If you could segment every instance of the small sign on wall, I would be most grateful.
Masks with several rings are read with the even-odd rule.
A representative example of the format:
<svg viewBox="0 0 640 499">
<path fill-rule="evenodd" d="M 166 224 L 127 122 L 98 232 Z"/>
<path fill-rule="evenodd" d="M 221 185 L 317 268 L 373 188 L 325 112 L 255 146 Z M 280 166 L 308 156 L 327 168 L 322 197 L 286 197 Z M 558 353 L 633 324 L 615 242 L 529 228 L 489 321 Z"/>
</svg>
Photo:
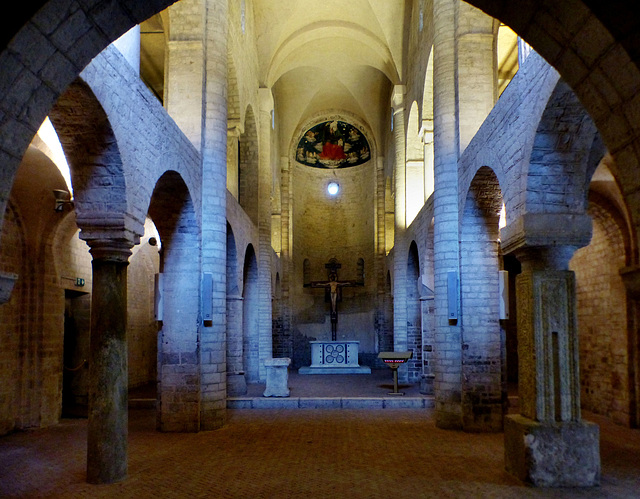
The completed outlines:
<svg viewBox="0 0 640 499">
<path fill-rule="evenodd" d="M 509 319 L 509 280 L 508 271 L 501 270 L 499 273 L 499 317 L 501 320 L 505 320 Z"/>
</svg>

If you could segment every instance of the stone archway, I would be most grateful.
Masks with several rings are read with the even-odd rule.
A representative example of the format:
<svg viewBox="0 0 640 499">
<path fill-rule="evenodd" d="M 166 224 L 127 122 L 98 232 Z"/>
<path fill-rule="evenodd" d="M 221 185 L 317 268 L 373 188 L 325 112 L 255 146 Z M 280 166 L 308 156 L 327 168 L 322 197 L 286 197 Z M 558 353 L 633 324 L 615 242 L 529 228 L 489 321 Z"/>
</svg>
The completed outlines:
<svg viewBox="0 0 640 499">
<path fill-rule="evenodd" d="M 499 217 L 502 206 L 502 197 L 497 177 L 489 167 L 481 167 L 476 174 L 468 191 L 461 221 L 460 242 L 460 276 L 462 323 L 462 428 L 468 431 L 502 431 L 506 399 L 506 388 L 503 381 L 502 351 L 503 346 L 499 317 Z"/>
</svg>

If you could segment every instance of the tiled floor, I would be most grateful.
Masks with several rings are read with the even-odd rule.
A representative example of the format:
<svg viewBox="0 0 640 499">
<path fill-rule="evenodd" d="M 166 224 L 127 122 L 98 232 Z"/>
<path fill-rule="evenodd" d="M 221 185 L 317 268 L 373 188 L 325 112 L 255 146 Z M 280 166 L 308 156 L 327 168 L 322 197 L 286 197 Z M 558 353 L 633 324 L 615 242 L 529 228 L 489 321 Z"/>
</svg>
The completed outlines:
<svg viewBox="0 0 640 499">
<path fill-rule="evenodd" d="M 86 449 L 86 419 L 67 419 L 52 428 L 16 433 L 0 438 L 0 497 L 119 497 L 306 498 L 326 497 L 363 498 L 474 498 L 478 497 L 613 498 L 640 497 L 640 430 L 632 430 L 613 424 L 605 418 L 586 415 L 601 427 L 602 485 L 591 489 L 536 489 L 525 486 L 504 472 L 502 434 L 472 434 L 436 429 L 432 410 L 400 409 L 368 410 L 324 409 L 274 410 L 228 410 L 228 424 L 220 430 L 193 434 L 163 434 L 155 431 L 154 409 L 132 409 L 130 413 L 129 454 L 129 477 L 118 484 L 96 486 L 85 483 Z M 351 379 L 351 390 L 374 379 Z M 334 378 L 325 382 L 344 385 Z"/>
</svg>

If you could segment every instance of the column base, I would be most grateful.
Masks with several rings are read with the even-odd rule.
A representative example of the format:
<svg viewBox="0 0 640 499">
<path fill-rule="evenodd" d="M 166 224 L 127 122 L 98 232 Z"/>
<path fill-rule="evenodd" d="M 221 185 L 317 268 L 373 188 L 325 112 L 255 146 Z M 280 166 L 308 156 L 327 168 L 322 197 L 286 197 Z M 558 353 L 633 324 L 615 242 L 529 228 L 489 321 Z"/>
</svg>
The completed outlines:
<svg viewBox="0 0 640 499">
<path fill-rule="evenodd" d="M 539 487 L 584 487 L 600 485 L 599 428 L 596 424 L 584 421 L 555 423 L 540 423 L 519 415 L 507 415 L 504 421 L 505 445 L 505 470 L 523 481 Z"/>
</svg>

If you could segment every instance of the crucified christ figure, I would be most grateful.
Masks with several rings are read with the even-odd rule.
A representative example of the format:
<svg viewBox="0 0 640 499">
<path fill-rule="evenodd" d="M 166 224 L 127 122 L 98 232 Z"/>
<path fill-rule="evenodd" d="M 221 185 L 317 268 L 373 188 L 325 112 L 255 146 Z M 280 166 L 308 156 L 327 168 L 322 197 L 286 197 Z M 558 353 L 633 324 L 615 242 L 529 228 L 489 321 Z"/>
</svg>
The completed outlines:
<svg viewBox="0 0 640 499">
<path fill-rule="evenodd" d="M 338 319 L 337 306 L 339 288 L 346 286 L 354 286 L 359 284 L 352 281 L 338 281 L 336 272 L 330 272 L 329 281 L 314 281 L 310 283 L 310 287 L 319 287 L 328 288 L 330 296 L 331 308 L 331 312 L 330 316 L 331 320 L 332 341 L 336 341 L 337 337 L 337 317 Z"/>
</svg>

